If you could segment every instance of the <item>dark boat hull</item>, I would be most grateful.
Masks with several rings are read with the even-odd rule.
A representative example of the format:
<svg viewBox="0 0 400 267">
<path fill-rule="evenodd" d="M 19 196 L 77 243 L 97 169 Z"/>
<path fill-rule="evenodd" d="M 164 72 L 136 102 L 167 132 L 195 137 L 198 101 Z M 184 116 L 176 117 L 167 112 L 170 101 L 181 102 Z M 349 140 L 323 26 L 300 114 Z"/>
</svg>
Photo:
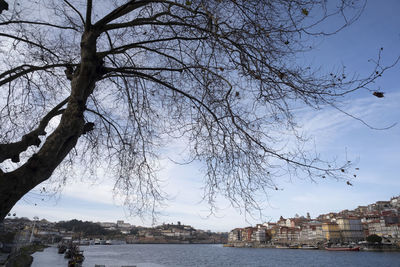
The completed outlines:
<svg viewBox="0 0 400 267">
<path fill-rule="evenodd" d="M 331 251 L 359 251 L 360 249 L 360 247 L 351 247 L 353 248 L 347 247 L 325 247 L 326 250 Z"/>
</svg>

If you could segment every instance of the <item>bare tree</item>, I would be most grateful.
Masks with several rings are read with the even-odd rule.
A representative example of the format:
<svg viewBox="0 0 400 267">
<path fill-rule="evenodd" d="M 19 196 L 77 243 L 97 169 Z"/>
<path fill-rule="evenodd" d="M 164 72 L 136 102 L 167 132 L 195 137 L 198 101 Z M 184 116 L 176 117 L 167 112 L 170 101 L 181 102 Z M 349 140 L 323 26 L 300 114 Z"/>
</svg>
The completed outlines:
<svg viewBox="0 0 400 267">
<path fill-rule="evenodd" d="M 298 53 L 310 50 L 315 38 L 335 33 L 353 22 L 362 13 L 363 3 L 345 0 L 338 1 L 332 6 L 327 6 L 324 0 L 274 0 L 256 1 L 226 0 L 205 1 L 154 0 L 108 1 L 58 0 L 54 1 L 30 1 L 21 5 L 16 1 L 10 5 L 10 11 L 0 15 L 1 66 L 0 75 L 0 218 L 4 218 L 17 201 L 36 186 L 50 178 L 60 164 L 86 160 L 87 168 L 107 163 L 116 183 L 116 190 L 122 190 L 136 213 L 151 212 L 164 197 L 156 177 L 160 148 L 172 139 L 181 139 L 187 143 L 191 160 L 198 160 L 206 165 L 204 195 L 212 207 L 217 196 L 222 195 L 231 201 L 232 205 L 248 208 L 258 208 L 255 193 L 276 189 L 276 179 L 284 175 L 305 175 L 312 179 L 330 177 L 345 177 L 350 162 L 329 163 L 301 148 L 304 140 L 298 133 L 293 108 L 305 105 L 317 109 L 324 105 L 335 105 L 336 101 L 347 94 L 366 87 L 386 70 L 377 64 L 371 76 L 361 79 L 356 77 L 350 78 L 342 71 L 324 74 L 297 63 L 295 57 Z M 334 17 L 342 23 L 326 33 L 320 29 Z M 295 138 L 297 146 L 282 147 L 287 135 Z"/>
</svg>

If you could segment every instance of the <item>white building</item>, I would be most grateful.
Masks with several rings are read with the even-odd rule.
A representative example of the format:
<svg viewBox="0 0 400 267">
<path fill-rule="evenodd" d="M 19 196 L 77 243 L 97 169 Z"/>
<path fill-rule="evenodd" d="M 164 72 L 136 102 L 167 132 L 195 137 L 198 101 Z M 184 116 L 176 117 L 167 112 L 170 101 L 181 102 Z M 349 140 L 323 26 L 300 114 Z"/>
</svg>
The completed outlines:
<svg viewBox="0 0 400 267">
<path fill-rule="evenodd" d="M 254 232 L 254 238 L 256 242 L 265 242 L 266 240 L 266 232 L 265 228 L 259 228 L 258 230 Z"/>
</svg>

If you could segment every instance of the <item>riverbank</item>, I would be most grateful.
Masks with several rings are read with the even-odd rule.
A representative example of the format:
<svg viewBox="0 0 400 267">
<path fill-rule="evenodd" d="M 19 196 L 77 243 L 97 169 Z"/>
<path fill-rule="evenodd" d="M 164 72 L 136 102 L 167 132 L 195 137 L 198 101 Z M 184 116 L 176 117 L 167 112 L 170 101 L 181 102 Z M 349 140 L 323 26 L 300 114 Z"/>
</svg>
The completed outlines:
<svg viewBox="0 0 400 267">
<path fill-rule="evenodd" d="M 289 249 L 307 249 L 305 250 L 316 249 L 325 250 L 325 246 L 321 244 L 313 246 L 293 246 L 295 245 L 290 246 L 270 244 L 266 243 L 248 242 L 236 242 L 232 243 L 224 244 L 224 247 L 245 248 L 266 248 Z M 395 244 L 360 244 L 355 246 L 359 246 L 361 251 L 382 252 L 400 252 L 400 247 Z"/>
<path fill-rule="evenodd" d="M 49 247 L 45 245 L 30 245 L 28 246 L 22 247 L 21 249 L 8 255 L 8 257 L 4 264 L 5 265 L 0 265 L 0 267 L 28 267 L 32 265 L 33 259 L 32 254 L 36 252 L 42 252 L 45 248 Z"/>
<path fill-rule="evenodd" d="M 128 242 L 125 243 L 130 244 L 174 244 L 218 244 L 222 245 L 223 243 L 213 241 L 213 240 L 190 240 L 152 240 L 146 239 L 148 240 L 132 240 Z"/>
</svg>

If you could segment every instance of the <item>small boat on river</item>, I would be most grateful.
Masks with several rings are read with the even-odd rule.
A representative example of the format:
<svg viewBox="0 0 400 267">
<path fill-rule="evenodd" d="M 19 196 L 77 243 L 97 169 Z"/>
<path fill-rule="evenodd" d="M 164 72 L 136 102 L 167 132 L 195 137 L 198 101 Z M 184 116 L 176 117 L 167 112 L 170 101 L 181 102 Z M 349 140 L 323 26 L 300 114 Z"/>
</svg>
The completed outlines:
<svg viewBox="0 0 400 267">
<path fill-rule="evenodd" d="M 275 248 L 284 249 L 289 249 L 289 246 L 277 245 L 276 244 Z"/>
<path fill-rule="evenodd" d="M 66 252 L 67 248 L 67 246 L 63 244 L 60 244 L 58 247 L 58 253 L 60 254 L 64 254 Z"/>
<path fill-rule="evenodd" d="M 331 251 L 359 251 L 360 249 L 360 247 L 358 246 L 356 247 L 325 247 L 326 250 Z"/>
<path fill-rule="evenodd" d="M 304 245 L 300 247 L 299 248 L 299 249 L 314 250 L 320 249 L 316 246 L 310 245 Z"/>
</svg>

